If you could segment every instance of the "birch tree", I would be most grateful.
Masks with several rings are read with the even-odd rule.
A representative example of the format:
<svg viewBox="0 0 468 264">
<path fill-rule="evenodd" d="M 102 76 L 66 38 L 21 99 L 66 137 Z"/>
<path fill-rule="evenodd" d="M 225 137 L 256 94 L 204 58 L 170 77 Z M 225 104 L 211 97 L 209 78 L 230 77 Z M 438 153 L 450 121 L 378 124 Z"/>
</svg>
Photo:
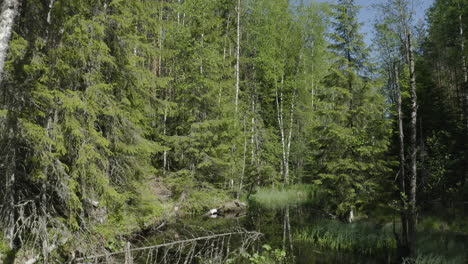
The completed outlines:
<svg viewBox="0 0 468 264">
<path fill-rule="evenodd" d="M 19 0 L 4 0 L 1 7 L 0 20 L 0 85 L 3 78 L 5 62 L 7 57 L 10 39 L 12 34 L 15 19 L 18 14 Z"/>
<path fill-rule="evenodd" d="M 407 253 L 411 256 L 415 256 L 416 230 L 416 215 L 417 161 L 417 154 L 418 150 L 417 137 L 417 122 L 418 102 L 416 90 L 415 60 L 413 30 L 413 13 L 410 1 L 404 0 L 391 0 L 380 6 L 383 16 L 383 22 L 388 33 L 392 37 L 400 40 L 400 50 L 404 51 L 399 56 L 391 53 L 389 59 L 393 60 L 394 66 L 391 66 L 394 86 L 397 93 L 398 122 L 400 143 L 400 172 L 399 170 L 400 181 L 399 186 L 404 208 L 406 207 L 406 199 L 407 197 L 408 208 L 407 213 L 403 212 L 401 216 L 402 224 L 402 236 L 400 240 L 403 251 L 403 258 Z M 403 124 L 403 120 L 401 106 L 401 91 L 399 82 L 398 69 L 398 64 L 403 64 L 407 66 L 409 77 L 409 81 L 411 100 L 409 154 L 410 161 L 409 164 L 408 188 L 406 190 L 405 162 Z M 387 49 L 393 49 L 396 45 L 387 43 Z"/>
<path fill-rule="evenodd" d="M 385 5 L 377 6 L 383 15 L 378 18 L 375 27 L 376 34 L 375 41 L 378 51 L 381 56 L 380 62 L 385 71 L 388 82 L 388 95 L 392 104 L 396 105 L 396 110 L 399 144 L 399 169 L 398 173 L 399 183 L 400 216 L 402 225 L 401 234 L 397 234 L 396 238 L 399 244 L 400 249 L 404 249 L 408 248 L 408 230 L 407 213 L 405 209 L 407 205 L 406 186 L 406 166 L 404 122 L 404 118 L 402 98 L 402 89 L 400 83 L 400 70 L 402 63 L 401 43 L 398 35 L 394 28 L 395 23 L 394 17 L 384 16 L 388 13 Z"/>
</svg>

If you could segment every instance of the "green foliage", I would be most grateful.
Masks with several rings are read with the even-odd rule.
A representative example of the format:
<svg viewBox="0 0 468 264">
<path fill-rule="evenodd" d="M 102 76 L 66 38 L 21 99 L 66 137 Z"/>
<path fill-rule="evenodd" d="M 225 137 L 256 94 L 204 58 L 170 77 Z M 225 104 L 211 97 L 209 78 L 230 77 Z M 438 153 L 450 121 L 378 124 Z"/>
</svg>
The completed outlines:
<svg viewBox="0 0 468 264">
<path fill-rule="evenodd" d="M 247 259 L 249 264 L 268 264 L 283 263 L 286 259 L 286 253 L 284 250 L 276 249 L 272 249 L 271 245 L 265 244 L 262 246 L 262 250 L 261 252 L 252 254 L 246 253 L 243 254 L 242 257 Z"/>
<path fill-rule="evenodd" d="M 207 186 L 206 186 L 190 191 L 188 197 L 184 203 L 182 209 L 186 212 L 190 214 L 198 214 L 209 211 L 209 210 L 214 208 L 218 208 L 230 200 L 230 197 L 223 191 Z"/>
<path fill-rule="evenodd" d="M 468 158 L 466 137 L 468 130 L 467 122 L 468 118 L 468 106 L 466 98 L 468 92 L 465 80 L 467 51 L 466 46 L 468 38 L 466 31 L 468 24 L 468 6 L 465 1 L 451 0 L 436 0 L 428 13 L 428 22 L 427 37 L 421 40 L 422 52 L 417 63 L 417 75 L 421 76 L 418 81 L 419 111 L 421 116 L 422 128 L 421 140 L 426 147 L 421 151 L 420 168 L 422 174 L 427 176 L 422 189 L 422 195 L 431 199 L 437 198 L 456 201 L 465 199 L 464 193 L 467 174 L 466 166 Z"/>
<path fill-rule="evenodd" d="M 363 37 L 359 32 L 359 24 L 356 17 L 359 8 L 354 5 L 354 1 L 340 1 L 340 5 L 334 6 L 333 12 L 334 20 L 334 31 L 331 36 L 332 41 L 329 48 L 333 53 L 332 64 L 328 73 L 322 80 L 322 88 L 317 91 L 315 122 L 310 127 L 310 139 L 308 143 L 309 147 L 314 150 L 308 166 L 314 167 L 317 175 L 312 177 L 314 183 L 320 186 L 329 196 L 329 210 L 334 212 L 341 216 L 345 215 L 353 208 L 363 206 L 373 201 L 381 183 L 381 176 L 389 172 L 389 164 L 385 157 L 388 146 L 391 131 L 388 120 L 384 116 L 386 106 L 384 97 L 380 93 L 378 88 L 380 84 L 369 79 L 367 69 L 369 63 L 367 59 L 368 51 L 363 42 Z"/>
<path fill-rule="evenodd" d="M 10 249 L 7 243 L 4 238 L 3 233 L 0 233 L 0 261 L 6 255 L 7 255 Z"/>
<path fill-rule="evenodd" d="M 382 179 L 388 173 L 386 157 L 390 132 L 384 99 L 379 90 L 381 83 L 373 78 L 367 52 L 356 18 L 358 9 L 352 0 L 343 0 L 333 7 L 325 3 L 294 4 L 286 0 L 243 0 L 238 10 L 236 1 L 217 0 L 165 1 L 82 0 L 55 1 L 51 7 L 44 1 L 25 0 L 10 45 L 5 77 L 0 92 L 0 186 L 0 228 L 18 228 L 18 241 L 28 241 L 26 246 L 38 249 L 72 233 L 83 239 L 89 237 L 89 232 L 104 238 L 99 244 L 119 248 L 116 237 L 148 227 L 162 217 L 182 195 L 181 209 L 191 214 L 217 207 L 236 196 L 257 191 L 251 198 L 264 206 L 273 208 L 314 202 L 335 213 L 342 214 L 375 201 L 375 194 L 386 187 Z M 431 147 L 438 162 L 430 162 L 444 174 L 442 151 L 435 138 Z M 165 199 L 174 199 L 162 204 L 163 196 L 151 187 L 156 180 L 169 189 Z M 237 49 L 240 56 L 239 102 L 235 101 Z M 265 248 L 265 259 L 277 260 L 282 253 Z M 287 182 L 303 184 L 271 190 L 268 186 L 278 186 Z M 62 246 L 72 250 L 73 242 Z"/>
</svg>

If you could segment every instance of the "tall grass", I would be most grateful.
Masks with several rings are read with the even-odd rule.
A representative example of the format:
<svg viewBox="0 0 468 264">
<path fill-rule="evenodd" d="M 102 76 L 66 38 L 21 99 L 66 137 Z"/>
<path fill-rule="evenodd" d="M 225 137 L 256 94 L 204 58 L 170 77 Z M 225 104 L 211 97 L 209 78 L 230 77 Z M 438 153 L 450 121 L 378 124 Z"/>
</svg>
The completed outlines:
<svg viewBox="0 0 468 264">
<path fill-rule="evenodd" d="M 391 254 L 396 252 L 397 244 L 392 231 L 392 224 L 388 224 L 383 226 L 367 222 L 359 222 L 348 224 L 333 220 L 318 220 L 313 226 L 298 232 L 294 236 L 297 242 L 309 242 L 319 248 L 324 249 L 367 255 Z M 451 264 L 468 263 L 468 243 L 467 236 L 455 233 L 428 231 L 418 231 L 417 238 L 417 253 L 418 257 L 414 259 L 405 259 L 404 264 L 441 264 L 446 263 Z"/>
<path fill-rule="evenodd" d="M 396 249 L 397 245 L 390 228 L 379 228 L 373 224 L 360 222 L 350 224 L 346 224 L 338 221 L 330 220 L 321 220 L 311 227 L 303 230 L 295 234 L 295 239 L 302 242 L 310 242 L 320 248 L 348 252 L 369 255 L 384 253 Z"/>
<path fill-rule="evenodd" d="M 311 203 L 314 199 L 317 194 L 315 186 L 310 185 L 293 185 L 283 188 L 277 188 L 265 187 L 259 188 L 255 194 L 250 197 L 250 201 L 265 208 L 270 209 L 285 208 L 283 207 L 294 205 L 301 205 Z"/>
<path fill-rule="evenodd" d="M 455 256 L 451 257 L 434 255 L 421 255 L 414 259 L 404 259 L 403 264 L 463 264 L 467 263 L 465 258 L 461 256 Z"/>
</svg>

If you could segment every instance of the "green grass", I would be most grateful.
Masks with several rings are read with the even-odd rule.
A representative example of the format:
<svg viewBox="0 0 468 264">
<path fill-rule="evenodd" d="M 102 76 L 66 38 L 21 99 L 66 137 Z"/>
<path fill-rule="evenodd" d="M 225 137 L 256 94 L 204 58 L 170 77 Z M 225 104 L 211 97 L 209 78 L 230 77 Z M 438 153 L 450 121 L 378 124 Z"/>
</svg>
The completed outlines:
<svg viewBox="0 0 468 264">
<path fill-rule="evenodd" d="M 449 231 L 468 235 L 468 216 L 464 216 L 461 212 L 459 215 L 455 216 L 451 219 L 445 219 L 440 217 L 434 216 L 424 216 L 418 225 L 418 229 L 422 231 L 445 231 L 443 232 Z"/>
<path fill-rule="evenodd" d="M 9 248 L 6 242 L 3 237 L 3 233 L 1 229 L 0 232 L 0 263 L 3 263 L 5 257 L 8 253 L 9 252 Z"/>
<path fill-rule="evenodd" d="M 265 208 L 272 209 L 283 208 L 287 206 L 296 205 L 306 204 L 312 202 L 316 195 L 316 188 L 311 185 L 292 185 L 285 188 L 270 188 L 265 187 L 259 188 L 255 194 L 250 197 L 250 201 L 260 206 Z"/>
<path fill-rule="evenodd" d="M 3 230 L 0 230 L 0 255 L 3 254 L 5 254 L 10 250 L 8 246 L 6 241 L 3 236 Z"/>
<path fill-rule="evenodd" d="M 320 248 L 325 249 L 370 255 L 387 252 L 396 249 L 397 245 L 390 228 L 379 228 L 375 225 L 370 223 L 359 222 L 348 224 L 333 220 L 321 220 L 311 227 L 303 230 L 295 234 L 295 240 L 303 242 L 310 242 Z"/>
<path fill-rule="evenodd" d="M 462 257 L 458 256 L 457 256 L 450 258 L 444 256 L 432 255 L 421 255 L 423 256 L 419 256 L 415 259 L 405 259 L 402 264 L 461 264 L 466 263 L 466 259 Z"/>
<path fill-rule="evenodd" d="M 309 242 L 319 248 L 352 253 L 368 255 L 374 255 L 390 253 L 396 253 L 397 246 L 392 229 L 392 224 L 380 225 L 362 221 L 349 224 L 333 220 L 321 220 L 316 222 L 313 226 L 298 232 L 294 236 L 297 242 Z M 446 263 L 450 264 L 467 263 L 468 257 L 468 240 L 466 235 L 443 230 L 445 225 L 439 226 L 428 220 L 426 224 L 430 227 L 420 226 L 420 230 L 417 235 L 417 258 L 404 260 L 408 264 L 438 264 Z"/>
</svg>

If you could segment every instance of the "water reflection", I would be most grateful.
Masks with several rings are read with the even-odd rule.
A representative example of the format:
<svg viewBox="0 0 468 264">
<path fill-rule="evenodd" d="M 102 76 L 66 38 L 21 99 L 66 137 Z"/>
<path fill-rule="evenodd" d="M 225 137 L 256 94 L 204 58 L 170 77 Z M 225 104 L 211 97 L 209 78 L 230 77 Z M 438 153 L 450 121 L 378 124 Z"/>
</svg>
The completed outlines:
<svg viewBox="0 0 468 264">
<path fill-rule="evenodd" d="M 261 246 L 267 244 L 273 249 L 284 250 L 287 254 L 286 263 L 398 263 L 396 257 L 396 243 L 393 236 L 391 223 L 378 223 L 370 221 L 358 221 L 352 224 L 344 223 L 329 219 L 318 211 L 306 206 L 289 206 L 277 209 L 266 209 L 255 205 L 251 205 L 247 214 L 242 216 L 230 216 L 213 218 L 207 217 L 196 217 L 184 219 L 168 226 L 166 230 L 152 235 L 139 242 L 137 246 L 165 244 L 169 241 L 190 239 L 218 234 L 239 232 L 239 230 L 259 231 L 263 236 L 248 236 L 232 234 L 228 236 L 196 241 L 191 241 L 155 251 L 142 252 L 138 253 L 138 263 L 227 263 L 251 263 L 248 259 L 253 257 L 257 252 L 260 259 L 264 250 Z M 440 232 L 429 232 L 425 231 L 418 234 L 418 245 L 421 255 L 436 254 L 443 260 L 449 259 L 455 263 L 468 263 L 468 236 L 460 233 Z"/>
</svg>

